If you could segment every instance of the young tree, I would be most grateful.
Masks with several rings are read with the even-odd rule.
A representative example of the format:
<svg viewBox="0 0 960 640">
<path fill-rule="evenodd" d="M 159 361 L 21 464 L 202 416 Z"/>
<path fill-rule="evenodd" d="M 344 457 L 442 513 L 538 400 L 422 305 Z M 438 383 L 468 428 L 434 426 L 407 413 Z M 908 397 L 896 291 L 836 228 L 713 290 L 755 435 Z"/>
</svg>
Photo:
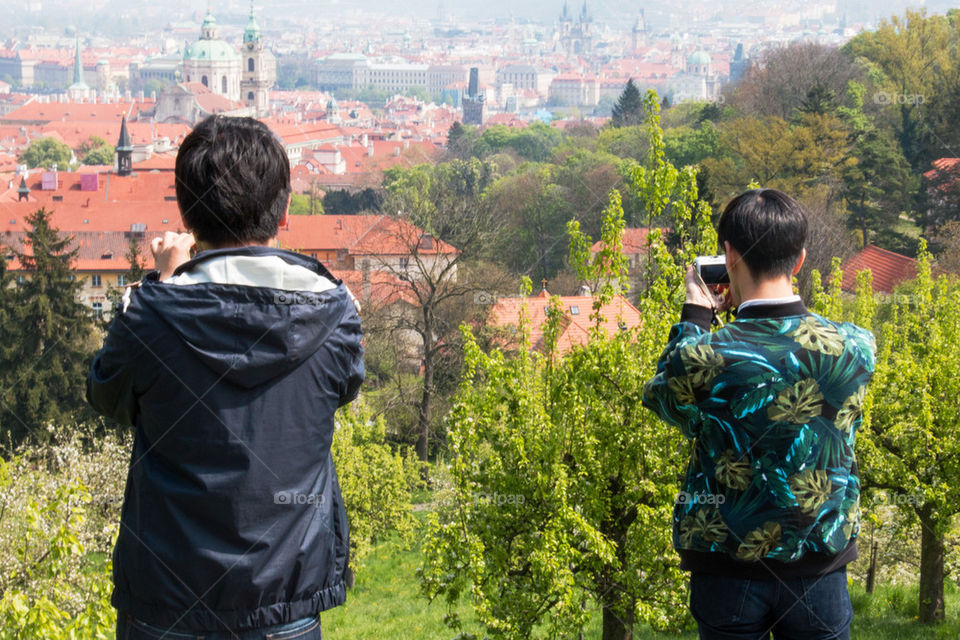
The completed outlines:
<svg viewBox="0 0 960 640">
<path fill-rule="evenodd" d="M 624 223 L 618 190 L 611 190 L 601 229 L 602 250 L 593 257 L 590 240 L 574 221 L 568 226 L 571 259 L 581 279 L 600 282 L 591 314 L 588 344 L 560 357 L 556 345 L 564 317 L 555 298 L 543 330 L 544 353 L 530 351 L 529 325 L 521 319 L 518 352 L 512 357 L 497 350 L 485 354 L 465 325 L 465 376 L 447 423 L 453 459 L 454 503 L 431 520 L 421 580 L 424 595 L 457 604 L 465 591 L 471 594 L 475 613 L 491 638 L 561 637 L 582 629 L 592 603 L 602 607 L 603 640 L 631 639 L 636 624 L 676 629 L 685 615 L 685 581 L 671 544 L 668 524 L 685 458 L 681 435 L 640 406 L 643 384 L 653 374 L 662 343 L 682 304 L 684 266 L 695 255 L 717 250 L 708 207 L 697 201 L 694 169 L 677 170 L 664 160 L 656 94 L 651 92 L 644 104 L 653 142 L 649 162 L 636 170 L 634 187 L 648 208 L 664 211 L 683 234 L 682 248 L 674 255 L 666 250 L 659 231 L 652 232 L 651 248 L 660 278 L 640 295 L 644 327 L 608 337 L 601 328 L 601 310 L 625 282 L 625 260 L 620 251 Z M 451 614 L 449 623 L 456 628 L 460 621 Z"/>
<path fill-rule="evenodd" d="M 953 517 L 960 512 L 960 468 L 954 462 L 960 458 L 960 377 L 952 374 L 960 369 L 960 350 L 956 346 L 960 340 L 960 284 L 953 278 L 944 276 L 934 279 L 931 272 L 930 256 L 921 240 L 917 279 L 892 306 L 889 319 L 879 326 L 879 348 L 875 377 L 867 392 L 859 451 L 864 471 L 864 484 L 888 491 L 903 498 L 895 502 L 916 517 L 921 527 L 921 548 L 919 602 L 919 618 L 922 623 L 943 620 L 945 616 L 944 586 L 946 553 L 945 538 Z"/>
<path fill-rule="evenodd" d="M 410 331 L 419 338 L 422 356 L 422 388 L 418 404 L 416 452 L 421 462 L 428 459 L 437 393 L 435 375 L 445 353 L 456 341 L 451 339 L 459 322 L 464 319 L 457 301 L 473 299 L 475 294 L 483 294 L 488 284 L 466 276 L 465 266 L 488 257 L 485 251 L 496 244 L 496 239 L 503 231 L 500 212 L 491 208 L 484 200 L 486 189 L 497 177 L 491 164 L 475 159 L 467 161 L 454 160 L 434 166 L 420 165 L 407 170 L 397 169 L 388 171 L 385 178 L 387 198 L 383 208 L 391 214 L 391 222 L 376 234 L 403 249 L 404 257 L 399 260 L 387 257 L 371 267 L 393 274 L 403 285 L 401 289 L 415 300 L 415 314 L 397 316 L 398 327 Z"/>
<path fill-rule="evenodd" d="M 89 415 L 84 398 L 84 381 L 94 347 L 92 340 L 93 319 L 90 311 L 76 300 L 82 286 L 71 266 L 78 250 L 71 249 L 72 237 L 63 237 L 51 224 L 50 213 L 41 208 L 26 218 L 31 228 L 26 234 L 25 247 L 15 252 L 27 279 L 17 288 L 13 316 L 17 325 L 23 328 L 5 366 L 12 374 L 10 384 L 3 391 L 2 427 L 15 442 L 31 437 L 49 438 L 48 427 L 62 427 L 80 417 Z"/>
<path fill-rule="evenodd" d="M 643 100 L 639 91 L 631 78 L 627 83 L 617 102 L 613 107 L 611 114 L 611 123 L 614 127 L 631 126 L 642 124 L 644 116 L 644 109 Z"/>
</svg>

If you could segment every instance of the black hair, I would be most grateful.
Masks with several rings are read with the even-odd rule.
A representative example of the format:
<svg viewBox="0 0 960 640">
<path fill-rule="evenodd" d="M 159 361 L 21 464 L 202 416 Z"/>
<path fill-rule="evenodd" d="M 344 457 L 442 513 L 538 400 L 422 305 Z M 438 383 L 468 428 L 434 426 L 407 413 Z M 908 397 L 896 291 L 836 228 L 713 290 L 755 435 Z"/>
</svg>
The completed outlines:
<svg viewBox="0 0 960 640">
<path fill-rule="evenodd" d="M 281 142 L 266 125 L 254 119 L 213 115 L 200 122 L 181 143 L 175 165 L 175 184 L 177 201 L 185 223 L 190 227 L 197 239 L 215 245 L 262 243 L 275 236 L 287 207 L 290 190 L 290 168 L 288 158 Z"/>
<path fill-rule="evenodd" d="M 718 225 L 718 238 L 721 246 L 726 240 L 737 250 L 754 278 L 791 275 L 802 252 L 806 240 L 808 224 L 805 212 L 798 202 L 786 194 L 776 189 L 756 189 L 744 192 L 729 202 L 722 213 Z"/>
</svg>

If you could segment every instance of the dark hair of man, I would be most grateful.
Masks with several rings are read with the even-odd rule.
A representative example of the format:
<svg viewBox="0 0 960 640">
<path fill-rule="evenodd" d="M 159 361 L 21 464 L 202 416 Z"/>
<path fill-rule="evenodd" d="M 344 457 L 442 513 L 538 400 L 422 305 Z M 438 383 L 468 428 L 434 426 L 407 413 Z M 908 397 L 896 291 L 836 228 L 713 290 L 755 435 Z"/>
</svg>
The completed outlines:
<svg viewBox="0 0 960 640">
<path fill-rule="evenodd" d="M 182 142 L 175 162 L 175 183 L 177 201 L 184 220 L 194 233 L 196 239 L 216 246 L 265 242 L 275 236 L 287 207 L 290 190 L 290 172 L 289 161 L 282 144 L 266 125 L 254 119 L 213 115 L 200 122 Z"/>
<path fill-rule="evenodd" d="M 771 277 L 791 275 L 804 247 L 808 227 L 805 212 L 798 202 L 783 192 L 773 189 L 757 189 L 744 192 L 729 202 L 722 213 L 718 225 L 718 238 L 721 245 L 727 240 L 737 250 L 754 278 Z"/>
</svg>

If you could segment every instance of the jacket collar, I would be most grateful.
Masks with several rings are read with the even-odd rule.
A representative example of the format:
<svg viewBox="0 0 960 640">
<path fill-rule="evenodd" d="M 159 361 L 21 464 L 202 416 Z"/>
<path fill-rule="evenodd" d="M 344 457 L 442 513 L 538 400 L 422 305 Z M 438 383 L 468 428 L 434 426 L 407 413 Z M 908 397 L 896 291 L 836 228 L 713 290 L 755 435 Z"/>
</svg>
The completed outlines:
<svg viewBox="0 0 960 640">
<path fill-rule="evenodd" d="M 193 268 L 200 263 L 216 257 L 227 255 L 258 256 L 277 256 L 291 264 L 302 266 L 330 279 L 335 284 L 339 285 L 341 281 L 333 276 L 329 270 L 317 259 L 284 249 L 260 245 L 247 246 L 205 250 L 198 253 L 190 260 L 180 265 L 174 270 L 173 275 L 178 275 Z"/>
<path fill-rule="evenodd" d="M 736 319 L 778 318 L 791 316 L 804 315 L 808 312 L 802 301 L 793 301 L 795 302 L 768 304 L 757 304 L 751 305 L 736 313 Z"/>
</svg>

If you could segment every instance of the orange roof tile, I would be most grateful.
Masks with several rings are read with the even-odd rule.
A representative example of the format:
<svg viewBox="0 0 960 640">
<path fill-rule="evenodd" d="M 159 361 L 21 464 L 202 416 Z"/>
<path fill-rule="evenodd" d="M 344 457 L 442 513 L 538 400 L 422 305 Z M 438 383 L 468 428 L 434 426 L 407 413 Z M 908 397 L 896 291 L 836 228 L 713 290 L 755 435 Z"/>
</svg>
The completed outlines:
<svg viewBox="0 0 960 640">
<path fill-rule="evenodd" d="M 518 327 L 521 308 L 526 304 L 526 314 L 529 321 L 531 349 L 536 350 L 543 350 L 543 326 L 547 318 L 546 311 L 550 303 L 550 297 L 546 291 L 542 291 L 539 295 L 527 298 L 511 297 L 502 297 L 497 299 L 491 308 L 488 320 L 493 326 L 506 327 Z M 594 301 L 592 296 L 560 296 L 564 320 L 557 342 L 557 348 L 560 353 L 566 353 L 575 346 L 586 344 L 593 321 L 590 318 Z M 601 327 L 609 337 L 621 330 L 620 321 L 628 329 L 635 328 L 641 324 L 640 312 L 622 296 L 617 296 L 600 310 L 604 317 Z"/>
<path fill-rule="evenodd" d="M 916 277 L 916 259 L 906 256 L 872 245 L 868 245 L 846 262 L 843 266 L 843 278 L 842 289 L 849 292 L 855 292 L 857 273 L 864 270 L 870 270 L 872 274 L 872 287 L 875 292 L 892 293 L 895 287 L 905 281 Z"/>
<path fill-rule="evenodd" d="M 625 254 L 645 254 L 647 251 L 647 240 L 649 235 L 650 229 L 644 228 L 625 228 L 622 240 L 622 252 Z M 597 253 L 603 246 L 602 241 L 597 240 L 591 248 L 591 252 Z M 663 234 L 667 233 L 668 229 L 660 229 Z"/>
</svg>

